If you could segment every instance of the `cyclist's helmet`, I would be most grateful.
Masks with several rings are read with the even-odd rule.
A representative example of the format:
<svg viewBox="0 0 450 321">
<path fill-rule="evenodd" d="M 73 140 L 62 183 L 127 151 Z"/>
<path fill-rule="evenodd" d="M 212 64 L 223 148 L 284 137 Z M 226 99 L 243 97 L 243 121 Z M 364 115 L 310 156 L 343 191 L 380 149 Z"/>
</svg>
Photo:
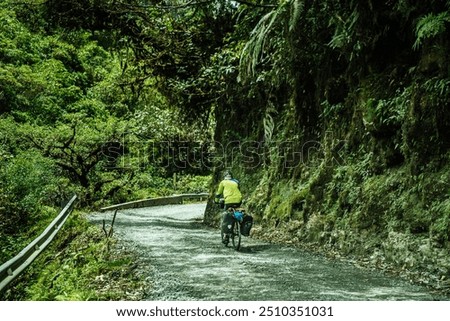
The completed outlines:
<svg viewBox="0 0 450 321">
<path fill-rule="evenodd" d="M 227 170 L 224 172 L 224 179 L 231 179 L 233 177 L 231 171 Z"/>
</svg>

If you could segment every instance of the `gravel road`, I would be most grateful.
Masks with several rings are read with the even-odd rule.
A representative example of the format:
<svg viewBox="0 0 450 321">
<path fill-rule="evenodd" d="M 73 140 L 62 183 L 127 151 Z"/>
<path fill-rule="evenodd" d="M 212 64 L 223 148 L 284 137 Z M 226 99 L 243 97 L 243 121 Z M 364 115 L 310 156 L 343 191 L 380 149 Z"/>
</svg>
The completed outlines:
<svg viewBox="0 0 450 321">
<path fill-rule="evenodd" d="M 146 267 L 145 273 L 149 281 L 148 300 L 195 301 L 249 300 L 256 301 L 357 300 L 447 300 L 430 292 L 425 288 L 410 284 L 406 281 L 377 272 L 360 269 L 348 263 L 335 261 L 292 247 L 275 245 L 246 237 L 242 238 L 242 249 L 238 252 L 221 244 L 219 231 L 201 224 L 206 204 L 188 204 L 124 210 L 119 210 L 115 224 L 115 235 L 128 247 L 139 253 Z M 113 212 L 92 214 L 92 220 L 99 222 L 104 219 L 111 221 Z"/>
</svg>

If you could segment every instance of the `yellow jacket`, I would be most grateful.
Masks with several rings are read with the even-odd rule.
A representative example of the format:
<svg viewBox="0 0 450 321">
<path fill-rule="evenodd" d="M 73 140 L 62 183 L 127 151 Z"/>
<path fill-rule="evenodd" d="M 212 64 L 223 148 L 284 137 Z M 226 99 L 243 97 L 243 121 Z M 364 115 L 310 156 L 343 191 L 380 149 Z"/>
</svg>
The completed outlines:
<svg viewBox="0 0 450 321">
<path fill-rule="evenodd" d="M 240 203 L 241 203 L 242 199 L 242 195 L 239 189 L 239 183 L 237 180 L 233 179 L 225 179 L 220 182 L 216 195 L 216 199 L 223 195 L 224 200 L 225 204 Z"/>
</svg>

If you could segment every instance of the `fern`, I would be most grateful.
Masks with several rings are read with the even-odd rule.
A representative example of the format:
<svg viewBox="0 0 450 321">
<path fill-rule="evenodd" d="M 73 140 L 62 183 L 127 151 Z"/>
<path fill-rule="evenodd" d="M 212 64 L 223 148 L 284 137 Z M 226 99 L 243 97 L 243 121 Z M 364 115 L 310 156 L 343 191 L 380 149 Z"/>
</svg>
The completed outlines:
<svg viewBox="0 0 450 321">
<path fill-rule="evenodd" d="M 271 139 L 272 139 L 273 133 L 275 127 L 275 123 L 271 113 L 275 113 L 277 112 L 272 102 L 269 102 L 269 106 L 266 110 L 266 114 L 263 120 L 264 130 L 264 138 L 267 143 L 270 143 Z"/>
<path fill-rule="evenodd" d="M 258 23 L 252 32 L 250 40 L 246 44 L 243 49 L 241 56 L 241 67 L 244 66 L 246 67 L 246 74 L 251 75 L 255 73 L 255 70 L 258 63 L 263 58 L 264 54 L 265 42 L 267 37 L 271 30 L 271 27 L 276 20 L 277 14 L 277 10 L 274 10 L 265 15 Z"/>
<path fill-rule="evenodd" d="M 299 20 L 300 15 L 304 8 L 304 2 L 300 0 L 293 0 L 292 2 L 291 11 L 291 15 L 289 23 L 289 31 L 291 31 L 292 32 L 297 25 Z"/>
<path fill-rule="evenodd" d="M 286 22 L 288 22 L 288 28 L 291 33 L 297 24 L 304 6 L 303 0 L 288 0 L 275 9 L 263 16 L 253 30 L 250 36 L 250 40 L 246 44 L 242 50 L 240 62 L 241 71 L 244 75 L 253 76 L 256 72 L 256 68 L 259 63 L 265 59 L 265 52 L 269 50 L 280 36 L 279 31 L 282 30 Z"/>
<path fill-rule="evenodd" d="M 336 49 L 342 49 L 350 45 L 355 37 L 356 31 L 356 26 L 359 19 L 359 12 L 355 9 L 346 20 L 338 15 L 337 15 L 330 20 L 329 26 L 336 25 L 335 32 L 332 39 L 328 44 L 331 48 Z"/>
<path fill-rule="evenodd" d="M 418 49 L 422 44 L 425 39 L 433 38 L 440 34 L 444 33 L 446 30 L 446 23 L 450 22 L 450 15 L 449 10 L 436 15 L 431 13 L 421 18 L 418 22 L 416 26 L 416 40 L 413 46 L 413 49 Z"/>
</svg>

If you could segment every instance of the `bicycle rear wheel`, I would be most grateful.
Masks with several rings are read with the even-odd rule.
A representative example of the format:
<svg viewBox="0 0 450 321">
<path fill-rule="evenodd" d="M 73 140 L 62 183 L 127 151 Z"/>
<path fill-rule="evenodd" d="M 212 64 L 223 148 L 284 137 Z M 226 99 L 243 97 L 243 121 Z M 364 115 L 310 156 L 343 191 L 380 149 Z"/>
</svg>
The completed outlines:
<svg viewBox="0 0 450 321">
<path fill-rule="evenodd" d="M 238 221 L 234 221 L 233 223 L 232 230 L 232 244 L 234 249 L 238 251 L 240 249 L 241 241 L 240 225 Z"/>
</svg>

